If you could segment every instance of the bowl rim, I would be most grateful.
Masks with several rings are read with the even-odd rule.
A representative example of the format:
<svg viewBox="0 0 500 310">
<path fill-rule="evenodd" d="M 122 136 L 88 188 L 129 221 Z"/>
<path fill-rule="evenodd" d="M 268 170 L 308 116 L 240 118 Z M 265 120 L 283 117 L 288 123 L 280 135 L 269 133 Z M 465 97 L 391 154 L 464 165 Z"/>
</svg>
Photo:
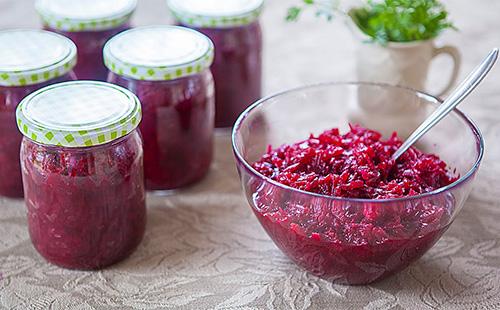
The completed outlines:
<svg viewBox="0 0 500 310">
<path fill-rule="evenodd" d="M 245 168 L 251 173 L 263 180 L 283 189 L 302 194 L 320 198 L 344 202 L 375 203 L 380 203 L 399 202 L 425 198 L 441 194 L 459 186 L 469 180 L 478 170 L 484 155 L 484 138 L 480 130 L 476 124 L 457 107 L 452 111 L 462 118 L 472 131 L 476 140 L 476 144 L 478 148 L 478 155 L 475 162 L 469 171 L 454 182 L 446 186 L 421 194 L 410 196 L 395 198 L 375 199 L 336 197 L 305 191 L 282 184 L 265 176 L 253 168 L 243 157 L 236 146 L 236 138 L 237 132 L 246 118 L 248 117 L 253 110 L 270 100 L 290 93 L 297 92 L 309 89 L 331 86 L 372 86 L 388 88 L 393 88 L 413 92 L 418 96 L 441 105 L 444 101 L 423 91 L 420 91 L 407 86 L 394 85 L 387 83 L 354 81 L 340 82 L 325 82 L 305 85 L 278 92 L 262 98 L 252 104 L 239 115 L 231 131 L 231 143 L 233 151 L 238 162 L 242 163 Z"/>
</svg>

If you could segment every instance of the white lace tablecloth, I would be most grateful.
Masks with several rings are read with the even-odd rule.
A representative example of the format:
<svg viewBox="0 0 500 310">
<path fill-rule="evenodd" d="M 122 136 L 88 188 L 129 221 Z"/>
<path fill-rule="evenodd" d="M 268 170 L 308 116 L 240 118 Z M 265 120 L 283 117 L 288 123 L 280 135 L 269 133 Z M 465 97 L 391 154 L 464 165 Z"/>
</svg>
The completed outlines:
<svg viewBox="0 0 500 310">
<path fill-rule="evenodd" d="M 369 286 L 357 287 L 335 285 L 308 274 L 291 263 L 273 244 L 254 217 L 242 194 L 235 169 L 228 135 L 217 135 L 215 160 L 210 173 L 201 183 L 168 197 L 148 197 L 148 224 L 145 239 L 135 253 L 126 261 L 100 272 L 81 272 L 64 270 L 48 264 L 39 256 L 31 245 L 27 231 L 25 209 L 22 201 L 0 200 L 0 309 L 120 309 L 129 308 L 146 309 L 169 308 L 210 309 L 230 308 L 249 309 L 261 308 L 294 309 L 318 308 L 339 309 L 500 309 L 500 160 L 500 66 L 462 108 L 478 123 L 485 136 L 487 149 L 485 159 L 472 193 L 463 210 L 447 233 L 423 258 L 406 270 L 386 280 Z M 265 62 L 265 92 L 269 93 L 303 84 L 331 80 L 354 80 L 353 39 L 341 22 L 329 24 L 309 18 L 298 24 L 283 23 L 283 14 L 293 0 L 269 0 L 263 19 L 266 43 Z M 445 34 L 441 39 L 459 46 L 465 62 L 462 76 L 474 66 L 493 45 L 500 46 L 500 2 L 496 0 L 466 1 L 468 0 L 445 1 L 461 32 Z M 0 28 L 39 25 L 30 0 L 0 0 Z M 135 20 L 137 24 L 166 23 L 170 21 L 163 0 L 141 0 Z M 442 59 L 436 61 L 430 85 L 439 84 L 441 80 L 436 74 L 445 72 L 449 63 Z"/>
</svg>

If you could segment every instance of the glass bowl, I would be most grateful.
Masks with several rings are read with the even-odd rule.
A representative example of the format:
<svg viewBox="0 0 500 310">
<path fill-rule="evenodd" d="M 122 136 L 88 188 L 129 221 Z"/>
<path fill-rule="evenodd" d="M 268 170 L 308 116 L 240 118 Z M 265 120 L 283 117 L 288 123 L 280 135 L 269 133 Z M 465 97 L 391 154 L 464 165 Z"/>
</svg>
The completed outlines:
<svg viewBox="0 0 500 310">
<path fill-rule="evenodd" d="M 451 224 L 463 206 L 469 194 L 483 155 L 483 141 L 480 131 L 473 122 L 457 109 L 452 112 L 420 140 L 417 147 L 423 151 L 439 155 L 459 178 L 452 184 L 421 195 L 402 198 L 380 200 L 339 198 L 306 192 L 277 183 L 254 170 L 251 165 L 265 153 L 270 144 L 273 148 L 307 139 L 311 133 L 318 134 L 327 129 L 337 127 L 346 132 L 349 123 L 355 123 L 380 132 L 386 137 L 396 130 L 403 140 L 440 104 L 440 100 L 427 94 L 403 87 L 368 83 L 331 83 L 304 87 L 288 91 L 262 99 L 251 106 L 239 117 L 233 129 L 232 142 L 240 177 L 246 197 L 259 221 L 273 241 L 292 261 L 314 274 L 337 283 L 356 285 L 369 283 L 382 279 L 403 269 L 419 258 L 436 243 Z M 374 219 L 369 225 L 362 219 L 368 216 Z"/>
</svg>

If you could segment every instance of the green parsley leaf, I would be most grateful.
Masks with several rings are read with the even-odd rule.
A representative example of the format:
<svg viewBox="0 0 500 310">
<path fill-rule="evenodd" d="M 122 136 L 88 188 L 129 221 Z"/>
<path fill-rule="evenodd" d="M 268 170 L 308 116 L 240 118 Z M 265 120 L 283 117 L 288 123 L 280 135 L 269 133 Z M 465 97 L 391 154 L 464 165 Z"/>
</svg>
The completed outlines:
<svg viewBox="0 0 500 310">
<path fill-rule="evenodd" d="M 366 0 L 366 3 L 361 7 L 353 9 L 348 13 L 349 16 L 363 32 L 372 38 L 374 42 L 385 45 L 389 42 L 407 42 L 432 39 L 436 37 L 447 29 L 456 29 L 454 25 L 448 20 L 448 13 L 443 5 L 437 0 L 384 0 L 380 1 Z M 338 2 L 333 0 L 303 0 L 303 6 L 297 6 L 290 9 L 287 16 L 287 21 L 297 21 L 305 8 L 315 6 L 317 11 L 317 16 L 325 16 L 327 20 L 331 20 L 335 13 L 339 13 Z"/>
</svg>

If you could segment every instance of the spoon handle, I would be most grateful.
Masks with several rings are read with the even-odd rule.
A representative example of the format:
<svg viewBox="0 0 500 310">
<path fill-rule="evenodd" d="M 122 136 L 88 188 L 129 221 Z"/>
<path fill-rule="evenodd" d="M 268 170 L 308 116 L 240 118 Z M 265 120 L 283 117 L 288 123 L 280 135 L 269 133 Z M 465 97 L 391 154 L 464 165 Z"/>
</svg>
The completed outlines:
<svg viewBox="0 0 500 310">
<path fill-rule="evenodd" d="M 495 63 L 498 57 L 498 48 L 494 48 L 483 61 L 452 93 L 424 122 L 420 125 L 400 147 L 393 155 L 392 158 L 395 161 L 426 133 L 440 121 L 469 95 L 485 77 L 489 72 Z"/>
</svg>

